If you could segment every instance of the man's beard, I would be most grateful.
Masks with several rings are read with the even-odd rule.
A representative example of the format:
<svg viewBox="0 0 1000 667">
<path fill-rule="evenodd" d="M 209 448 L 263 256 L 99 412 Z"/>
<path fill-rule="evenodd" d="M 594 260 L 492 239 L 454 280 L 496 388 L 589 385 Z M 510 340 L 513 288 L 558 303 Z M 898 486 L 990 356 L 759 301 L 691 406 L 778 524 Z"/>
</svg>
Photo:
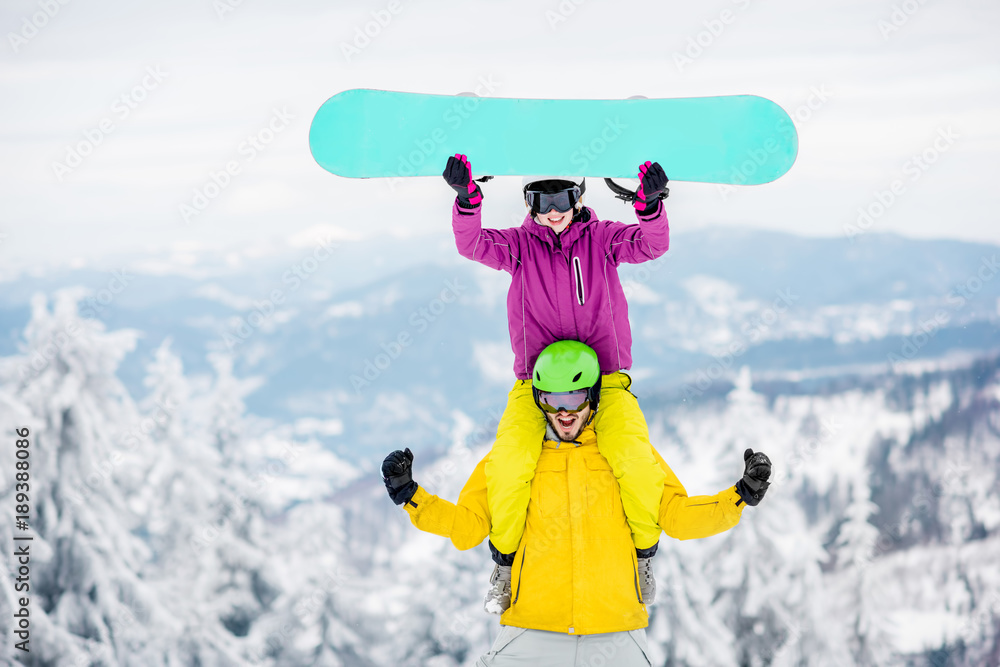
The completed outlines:
<svg viewBox="0 0 1000 667">
<path fill-rule="evenodd" d="M 588 420 L 578 420 L 574 431 L 569 436 L 564 436 L 558 424 L 558 418 L 554 415 L 547 415 L 552 430 L 558 439 L 563 442 L 574 442 L 579 437 L 586 425 Z"/>
</svg>

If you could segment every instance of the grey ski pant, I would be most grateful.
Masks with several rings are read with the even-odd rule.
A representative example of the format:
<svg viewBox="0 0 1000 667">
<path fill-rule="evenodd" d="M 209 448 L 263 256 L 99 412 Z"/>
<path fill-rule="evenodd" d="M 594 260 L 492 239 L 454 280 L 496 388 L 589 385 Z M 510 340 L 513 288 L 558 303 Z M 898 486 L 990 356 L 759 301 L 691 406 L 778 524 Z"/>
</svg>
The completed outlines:
<svg viewBox="0 0 1000 667">
<path fill-rule="evenodd" d="M 509 667 L 529 665 L 535 667 L 650 667 L 651 663 L 648 657 L 645 630 L 638 630 L 590 635 L 576 635 L 504 626 L 500 626 L 500 631 L 489 652 L 479 658 L 475 667 Z"/>
</svg>

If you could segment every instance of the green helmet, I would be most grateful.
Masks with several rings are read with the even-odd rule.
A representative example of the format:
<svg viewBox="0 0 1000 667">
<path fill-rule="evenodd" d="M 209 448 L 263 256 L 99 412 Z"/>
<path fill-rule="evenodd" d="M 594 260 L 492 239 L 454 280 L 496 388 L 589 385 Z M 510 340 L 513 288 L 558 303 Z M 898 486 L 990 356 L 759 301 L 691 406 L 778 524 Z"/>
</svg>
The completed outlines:
<svg viewBox="0 0 1000 667">
<path fill-rule="evenodd" d="M 573 340 L 564 340 L 550 344 L 540 353 L 535 363 L 533 373 L 533 386 L 542 392 L 567 392 L 592 387 L 600 377 L 600 366 L 596 352 L 586 344 Z"/>
<path fill-rule="evenodd" d="M 586 344 L 573 340 L 563 340 L 550 344 L 539 355 L 535 363 L 532 376 L 533 395 L 540 408 L 538 392 L 546 392 L 557 393 L 587 390 L 592 410 L 596 411 L 600 394 L 601 372 L 600 365 L 596 352 Z"/>
</svg>

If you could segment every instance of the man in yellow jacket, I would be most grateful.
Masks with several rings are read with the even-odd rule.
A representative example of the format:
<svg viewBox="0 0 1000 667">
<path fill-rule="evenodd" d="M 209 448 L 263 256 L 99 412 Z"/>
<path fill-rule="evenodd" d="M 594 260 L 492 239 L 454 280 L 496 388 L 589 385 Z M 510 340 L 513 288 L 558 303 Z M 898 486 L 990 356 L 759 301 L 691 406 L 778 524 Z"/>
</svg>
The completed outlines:
<svg viewBox="0 0 1000 667">
<path fill-rule="evenodd" d="M 644 632 L 649 620 L 646 608 L 652 589 L 641 585 L 641 571 L 623 507 L 618 483 L 607 460 L 599 452 L 592 423 L 593 411 L 589 403 L 575 409 L 574 397 L 553 395 L 536 397 L 540 407 L 559 407 L 555 412 L 545 411 L 549 424 L 531 487 L 525 530 L 510 570 L 509 606 L 501 617 L 501 631 L 491 649 L 477 664 L 486 667 L 508 665 L 586 665 L 597 654 L 613 665 L 649 665 Z M 480 461 L 454 504 L 428 493 L 412 479 L 412 455 L 409 450 L 390 453 L 382 467 L 385 484 L 393 501 L 404 506 L 417 529 L 448 537 L 460 551 L 478 546 L 489 534 L 491 525 L 485 471 L 489 456 Z M 659 509 L 659 525 L 667 535 L 681 540 L 712 536 L 738 524 L 745 504 L 757 505 L 767 488 L 771 462 L 761 453 L 745 452 L 745 473 L 739 483 L 713 496 L 690 496 L 656 450 L 650 449 L 666 476 Z"/>
</svg>

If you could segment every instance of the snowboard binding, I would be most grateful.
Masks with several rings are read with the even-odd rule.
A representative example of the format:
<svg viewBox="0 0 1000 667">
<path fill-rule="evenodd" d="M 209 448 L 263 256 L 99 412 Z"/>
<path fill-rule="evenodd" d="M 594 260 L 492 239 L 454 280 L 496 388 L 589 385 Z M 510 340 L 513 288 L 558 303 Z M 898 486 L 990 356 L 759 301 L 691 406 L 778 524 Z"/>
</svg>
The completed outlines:
<svg viewBox="0 0 1000 667">
<path fill-rule="evenodd" d="M 637 192 L 616 183 L 610 178 L 604 178 L 605 182 L 617 198 L 628 204 L 634 204 L 637 197 Z M 666 199 L 669 195 L 669 188 L 665 188 L 663 192 L 659 196 L 660 200 Z"/>
</svg>

